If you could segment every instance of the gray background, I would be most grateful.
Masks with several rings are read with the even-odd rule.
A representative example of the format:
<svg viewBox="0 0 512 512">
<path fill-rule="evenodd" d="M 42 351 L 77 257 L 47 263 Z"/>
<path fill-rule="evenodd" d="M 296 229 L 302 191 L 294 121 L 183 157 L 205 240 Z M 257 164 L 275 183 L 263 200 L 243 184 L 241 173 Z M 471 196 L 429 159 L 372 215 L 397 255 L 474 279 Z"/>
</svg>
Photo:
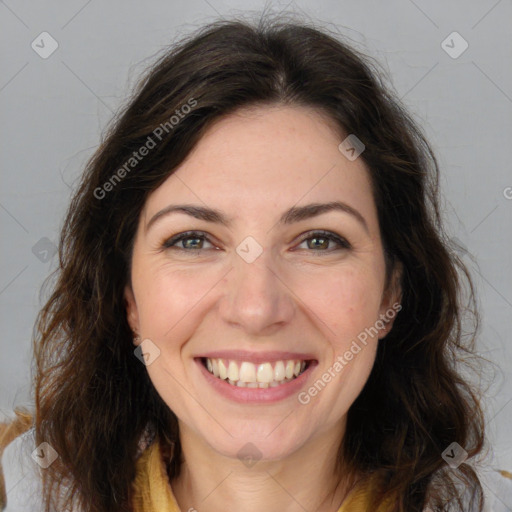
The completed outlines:
<svg viewBox="0 0 512 512">
<path fill-rule="evenodd" d="M 210 0 L 164 1 L 79 0 L 41 1 L 8 0 L 0 2 L 1 74 L 0 78 L 1 150 L 0 228 L 1 232 L 0 273 L 0 412 L 6 415 L 17 405 L 31 406 L 31 337 L 35 317 L 40 306 L 40 287 L 58 261 L 53 253 L 69 196 L 83 165 L 99 143 L 100 134 L 117 108 L 124 102 L 141 71 L 153 60 L 152 56 L 180 36 L 214 18 L 263 9 L 302 12 L 323 23 L 329 23 L 351 39 L 354 45 L 379 60 L 396 90 L 425 131 L 438 156 L 442 172 L 443 209 L 450 236 L 454 237 L 477 259 L 474 264 L 463 250 L 461 254 L 472 270 L 482 311 L 482 327 L 478 351 L 498 364 L 496 369 L 482 378 L 490 387 L 485 405 L 489 423 L 491 466 L 512 471 L 512 342 L 512 263 L 511 252 L 512 198 L 511 147 L 512 125 L 512 39 L 510 35 L 512 0 L 437 1 L 403 0 L 386 1 L 330 0 L 274 2 Z M 60 44 L 52 55 L 43 60 L 30 45 L 45 30 Z M 453 59 L 440 44 L 455 30 L 470 44 L 467 50 Z M 447 39 L 453 53 L 462 48 L 459 40 Z"/>
</svg>

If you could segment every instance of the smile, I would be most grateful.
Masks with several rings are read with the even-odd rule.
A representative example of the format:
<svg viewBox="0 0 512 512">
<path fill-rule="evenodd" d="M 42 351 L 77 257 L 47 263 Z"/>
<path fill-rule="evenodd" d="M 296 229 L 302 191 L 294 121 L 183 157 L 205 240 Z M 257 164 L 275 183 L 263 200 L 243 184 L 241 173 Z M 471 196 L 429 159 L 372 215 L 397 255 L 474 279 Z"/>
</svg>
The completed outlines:
<svg viewBox="0 0 512 512">
<path fill-rule="evenodd" d="M 308 368 L 310 361 L 293 359 L 264 362 L 257 364 L 247 361 L 230 360 L 219 358 L 208 358 L 204 357 L 200 360 L 209 373 L 220 380 L 224 380 L 232 386 L 252 388 L 270 388 L 277 387 L 295 380 L 299 376 Z"/>
</svg>

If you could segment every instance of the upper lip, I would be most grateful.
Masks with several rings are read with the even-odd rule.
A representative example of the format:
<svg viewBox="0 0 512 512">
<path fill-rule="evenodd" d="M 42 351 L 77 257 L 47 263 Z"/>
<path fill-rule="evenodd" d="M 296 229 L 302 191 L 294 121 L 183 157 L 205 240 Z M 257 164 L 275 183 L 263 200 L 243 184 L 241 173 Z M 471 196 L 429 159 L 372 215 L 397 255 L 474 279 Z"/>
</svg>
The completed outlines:
<svg viewBox="0 0 512 512">
<path fill-rule="evenodd" d="M 305 353 L 282 351 L 274 351 L 258 352 L 242 350 L 219 350 L 215 351 L 211 351 L 196 355 L 195 358 L 225 359 L 223 360 L 235 360 L 251 362 L 256 364 L 268 362 L 272 362 L 282 360 L 302 360 L 306 361 L 315 359 L 314 355 L 310 353 Z"/>
</svg>

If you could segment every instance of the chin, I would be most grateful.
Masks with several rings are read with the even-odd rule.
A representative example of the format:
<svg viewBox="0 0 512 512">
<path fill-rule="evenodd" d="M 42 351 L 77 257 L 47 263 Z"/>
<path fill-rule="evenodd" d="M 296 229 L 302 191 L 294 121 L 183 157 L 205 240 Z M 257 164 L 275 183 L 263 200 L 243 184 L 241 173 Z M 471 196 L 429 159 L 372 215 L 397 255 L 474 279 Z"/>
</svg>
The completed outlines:
<svg viewBox="0 0 512 512">
<path fill-rule="evenodd" d="M 256 425 L 247 426 L 246 422 L 236 425 L 222 424 L 229 434 L 221 428 L 217 429 L 216 435 L 211 438 L 211 431 L 204 433 L 206 442 L 218 453 L 229 458 L 238 459 L 243 463 L 246 457 L 254 461 L 261 460 L 277 460 L 285 458 L 298 449 L 306 440 L 303 435 L 298 437 L 290 429 L 286 420 L 275 418 Z"/>
</svg>

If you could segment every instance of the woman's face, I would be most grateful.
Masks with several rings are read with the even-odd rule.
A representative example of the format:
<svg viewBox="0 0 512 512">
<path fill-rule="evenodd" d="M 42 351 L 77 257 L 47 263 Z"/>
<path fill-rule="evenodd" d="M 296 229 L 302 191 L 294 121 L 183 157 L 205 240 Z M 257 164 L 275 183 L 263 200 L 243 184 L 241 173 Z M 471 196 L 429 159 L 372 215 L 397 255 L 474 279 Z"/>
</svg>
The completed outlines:
<svg viewBox="0 0 512 512">
<path fill-rule="evenodd" d="M 285 457 L 330 433 L 342 437 L 347 412 L 368 379 L 379 341 L 390 329 L 395 311 L 392 307 L 398 297 L 385 292 L 385 263 L 369 176 L 361 157 L 351 161 L 337 148 L 343 140 L 319 113 L 303 107 L 262 107 L 242 110 L 219 121 L 205 134 L 189 157 L 148 199 L 140 217 L 133 253 L 131 287 L 126 287 L 127 313 L 131 328 L 141 336 L 147 371 L 158 393 L 179 418 L 181 430 L 191 432 L 218 453 L 234 458 L 248 442 L 256 446 L 262 457 L 272 459 Z M 179 240 L 173 238 L 188 231 L 197 232 Z M 187 210 L 170 209 L 187 204 Z M 336 202 L 338 208 L 321 207 Z"/>
</svg>

